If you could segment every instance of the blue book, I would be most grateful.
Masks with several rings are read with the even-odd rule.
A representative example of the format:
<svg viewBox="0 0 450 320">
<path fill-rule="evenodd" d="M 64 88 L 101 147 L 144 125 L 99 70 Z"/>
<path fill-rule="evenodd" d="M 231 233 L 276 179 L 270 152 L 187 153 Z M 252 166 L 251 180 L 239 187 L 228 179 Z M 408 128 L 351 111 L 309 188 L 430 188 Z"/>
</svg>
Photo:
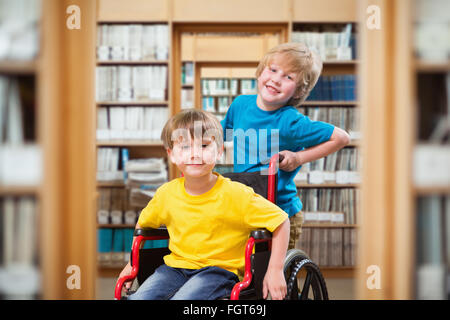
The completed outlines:
<svg viewBox="0 0 450 320">
<path fill-rule="evenodd" d="M 114 229 L 113 236 L 113 240 L 112 251 L 115 252 L 123 252 L 124 250 L 124 230 L 122 229 Z"/>
<path fill-rule="evenodd" d="M 124 238 L 123 236 L 124 244 L 124 252 L 127 253 L 131 253 L 134 230 L 135 229 L 129 228 L 125 228 L 127 229 L 123 229 L 124 233 Z"/>
<path fill-rule="evenodd" d="M 337 80 L 337 76 L 330 76 L 330 81 L 331 95 L 331 99 L 332 101 L 336 101 L 339 100 L 338 95 Z"/>
<path fill-rule="evenodd" d="M 126 183 L 127 177 L 127 171 L 125 169 L 127 161 L 128 163 L 129 157 L 129 150 L 127 148 L 123 148 L 121 149 L 122 157 L 122 166 L 124 178 L 124 183 Z"/>
<path fill-rule="evenodd" d="M 356 77 L 355 75 L 351 75 L 350 82 L 350 100 L 352 101 L 356 101 L 357 97 L 356 96 Z"/>
<path fill-rule="evenodd" d="M 323 100 L 328 101 L 332 100 L 331 99 L 330 79 L 330 77 L 329 76 L 325 76 L 324 78 L 323 76 Z"/>
<path fill-rule="evenodd" d="M 101 228 L 97 229 L 98 252 L 101 253 L 108 253 L 112 251 L 112 245 L 113 239 L 112 241 L 113 235 L 113 230 L 109 228 Z"/>
</svg>

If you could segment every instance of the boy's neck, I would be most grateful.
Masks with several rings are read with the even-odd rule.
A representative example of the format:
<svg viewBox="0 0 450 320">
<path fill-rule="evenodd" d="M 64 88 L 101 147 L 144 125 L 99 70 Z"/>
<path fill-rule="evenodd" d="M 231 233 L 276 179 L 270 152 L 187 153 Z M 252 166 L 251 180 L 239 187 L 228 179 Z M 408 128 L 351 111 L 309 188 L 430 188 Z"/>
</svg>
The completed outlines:
<svg viewBox="0 0 450 320">
<path fill-rule="evenodd" d="M 265 103 L 264 102 L 259 94 L 258 93 L 256 103 L 259 109 L 266 111 L 274 111 L 279 109 L 285 105 L 269 105 Z"/>
<path fill-rule="evenodd" d="M 214 174 L 212 172 L 208 175 L 198 177 L 194 177 L 184 176 L 185 180 L 184 181 L 184 186 L 187 193 L 194 196 L 203 194 L 207 192 L 214 187 L 218 177 Z"/>
</svg>

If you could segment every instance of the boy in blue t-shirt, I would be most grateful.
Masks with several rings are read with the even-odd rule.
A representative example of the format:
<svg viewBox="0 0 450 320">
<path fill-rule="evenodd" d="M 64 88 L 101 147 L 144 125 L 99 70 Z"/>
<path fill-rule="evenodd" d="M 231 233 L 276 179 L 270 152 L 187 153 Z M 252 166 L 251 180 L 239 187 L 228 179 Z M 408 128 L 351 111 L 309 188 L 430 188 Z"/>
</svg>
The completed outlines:
<svg viewBox="0 0 450 320">
<path fill-rule="evenodd" d="M 262 175 L 268 166 L 270 157 L 277 153 L 285 157 L 279 164 L 278 178 L 277 203 L 290 217 L 291 228 L 289 248 L 294 248 L 301 232 L 301 227 L 303 223 L 302 204 L 297 195 L 297 189 L 293 180 L 303 164 L 319 159 L 337 151 L 349 143 L 349 135 L 343 130 L 325 122 L 313 121 L 299 112 L 296 108 L 306 99 L 319 78 L 322 68 L 321 58 L 302 43 L 284 43 L 273 48 L 263 57 L 258 66 L 256 72 L 258 91 L 258 95 L 240 95 L 232 103 L 224 119 L 221 123 L 224 130 L 224 136 L 227 141 L 234 140 L 234 172 L 251 172 L 261 170 Z"/>
</svg>

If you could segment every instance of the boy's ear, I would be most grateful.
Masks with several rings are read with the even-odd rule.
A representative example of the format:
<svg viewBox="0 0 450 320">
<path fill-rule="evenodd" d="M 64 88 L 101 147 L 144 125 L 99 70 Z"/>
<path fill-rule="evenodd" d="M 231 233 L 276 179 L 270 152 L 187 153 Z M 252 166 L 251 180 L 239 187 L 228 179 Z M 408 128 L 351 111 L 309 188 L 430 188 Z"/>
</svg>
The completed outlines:
<svg viewBox="0 0 450 320">
<path fill-rule="evenodd" d="M 173 164 L 176 164 L 175 159 L 174 159 L 172 150 L 169 148 L 166 149 L 168 156 L 168 157 Z"/>
<path fill-rule="evenodd" d="M 218 147 L 216 159 L 216 161 L 219 161 L 223 154 L 224 150 L 224 146 L 222 143 L 221 147 Z"/>
</svg>

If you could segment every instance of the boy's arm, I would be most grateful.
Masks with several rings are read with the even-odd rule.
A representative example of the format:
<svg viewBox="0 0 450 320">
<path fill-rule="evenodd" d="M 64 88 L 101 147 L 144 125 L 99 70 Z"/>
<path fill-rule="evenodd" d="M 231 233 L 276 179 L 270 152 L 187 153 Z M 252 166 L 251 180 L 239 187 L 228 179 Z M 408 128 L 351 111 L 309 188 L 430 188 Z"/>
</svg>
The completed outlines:
<svg viewBox="0 0 450 320">
<path fill-rule="evenodd" d="M 121 272 L 119 276 L 119 279 L 123 277 L 131 274 L 132 268 L 130 260 Z M 124 288 L 122 289 L 127 289 L 128 291 L 131 287 L 133 282 L 133 280 L 129 281 L 124 283 Z M 139 223 L 136 223 L 135 230 L 137 229 L 141 229 Z M 132 241 L 132 245 L 134 242 L 136 237 L 134 236 Z"/>
<path fill-rule="evenodd" d="M 287 292 L 287 287 L 283 271 L 286 254 L 288 246 L 290 230 L 290 224 L 289 219 L 287 219 L 274 230 L 272 238 L 272 247 L 271 254 L 267 270 L 263 282 L 263 298 L 265 299 L 269 292 L 273 300 L 282 300 L 285 296 Z"/>
<path fill-rule="evenodd" d="M 327 141 L 307 149 L 296 152 L 292 152 L 287 150 L 279 151 L 284 157 L 283 161 L 279 165 L 279 169 L 286 171 L 292 171 L 302 164 L 317 160 L 337 151 L 341 149 L 349 143 L 350 141 L 349 135 L 343 130 L 337 127 L 335 127 L 331 136 L 329 140 Z"/>
</svg>

